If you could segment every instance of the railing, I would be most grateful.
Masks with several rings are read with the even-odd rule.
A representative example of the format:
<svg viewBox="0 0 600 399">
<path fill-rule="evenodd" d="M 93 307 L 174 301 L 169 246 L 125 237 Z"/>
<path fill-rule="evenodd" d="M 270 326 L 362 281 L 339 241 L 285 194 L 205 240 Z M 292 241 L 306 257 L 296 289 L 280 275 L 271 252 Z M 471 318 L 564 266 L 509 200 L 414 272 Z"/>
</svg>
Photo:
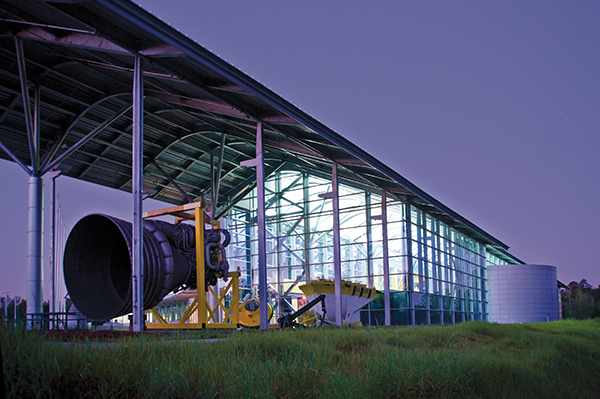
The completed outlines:
<svg viewBox="0 0 600 399">
<path fill-rule="evenodd" d="M 84 329 L 87 325 L 87 320 L 77 313 L 71 312 L 43 312 L 39 313 L 35 313 L 27 314 L 25 318 L 14 319 L 3 318 L 3 325 L 8 328 L 23 329 L 27 328 L 44 331 L 55 330 L 78 329 Z"/>
</svg>

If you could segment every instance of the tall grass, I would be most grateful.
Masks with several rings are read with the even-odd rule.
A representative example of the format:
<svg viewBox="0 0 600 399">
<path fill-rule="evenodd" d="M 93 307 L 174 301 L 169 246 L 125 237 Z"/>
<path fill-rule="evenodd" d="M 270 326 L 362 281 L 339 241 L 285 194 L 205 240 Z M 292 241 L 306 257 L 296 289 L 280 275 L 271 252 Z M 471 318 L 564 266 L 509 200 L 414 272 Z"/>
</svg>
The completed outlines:
<svg viewBox="0 0 600 399">
<path fill-rule="evenodd" d="M 67 398 L 108 397 L 137 398 L 147 397 L 218 398 L 407 398 L 411 397 L 460 398 L 578 398 L 597 397 L 600 392 L 600 321 L 566 321 L 517 325 L 503 325 L 474 322 L 444 327 L 386 328 L 323 328 L 292 331 L 254 331 L 232 332 L 219 342 L 189 342 L 195 335 L 168 336 L 147 335 L 119 340 L 118 345 L 100 346 L 92 342 L 71 346 L 50 342 L 43 335 L 21 331 L 0 330 L 0 334 L 8 398 Z"/>
</svg>

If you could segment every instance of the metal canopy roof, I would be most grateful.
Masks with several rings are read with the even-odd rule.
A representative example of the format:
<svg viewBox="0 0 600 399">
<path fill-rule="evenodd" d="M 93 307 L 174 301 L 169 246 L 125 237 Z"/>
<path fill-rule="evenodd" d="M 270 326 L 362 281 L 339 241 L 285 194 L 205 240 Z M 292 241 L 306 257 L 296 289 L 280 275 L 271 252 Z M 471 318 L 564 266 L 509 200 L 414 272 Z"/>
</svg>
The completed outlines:
<svg viewBox="0 0 600 399">
<path fill-rule="evenodd" d="M 57 1 L 9 0 L 0 3 L 0 137 L 1 157 L 18 162 L 33 175 L 42 175 L 59 164 L 68 176 L 127 191 L 131 190 L 132 91 L 134 54 L 144 58 L 144 186 L 152 198 L 175 204 L 187 203 L 201 195 L 211 198 L 211 173 L 216 173 L 222 155 L 217 215 L 221 215 L 255 186 L 255 170 L 239 166 L 241 161 L 255 157 L 256 124 L 261 121 L 264 130 L 265 168 L 267 176 L 277 170 L 295 169 L 330 177 L 332 161 L 338 162 L 340 182 L 371 190 L 385 189 L 390 197 L 408 201 L 471 237 L 502 250 L 507 246 L 427 194 L 375 158 L 226 62 L 130 1 L 124 0 Z M 38 126 L 31 129 L 40 133 L 28 135 L 24 103 L 30 103 L 31 115 L 38 113 Z M 21 80 L 28 81 L 29 90 L 22 91 Z"/>
</svg>

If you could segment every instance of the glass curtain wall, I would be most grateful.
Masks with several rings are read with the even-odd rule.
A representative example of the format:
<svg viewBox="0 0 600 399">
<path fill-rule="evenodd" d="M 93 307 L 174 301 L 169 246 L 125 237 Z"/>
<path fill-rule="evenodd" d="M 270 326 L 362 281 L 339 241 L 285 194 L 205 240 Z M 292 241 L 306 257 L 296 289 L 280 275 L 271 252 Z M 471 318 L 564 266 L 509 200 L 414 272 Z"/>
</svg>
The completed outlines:
<svg viewBox="0 0 600 399">
<path fill-rule="evenodd" d="M 391 325 L 452 324 L 468 320 L 486 320 L 486 252 L 484 246 L 407 203 L 387 198 L 387 217 L 388 253 L 384 255 L 382 237 L 382 221 L 376 217 L 382 214 L 382 195 L 339 184 L 341 256 L 342 279 L 362 283 L 381 291 L 381 296 L 361 310 L 361 322 L 370 325 L 384 325 L 384 256 L 388 256 L 391 318 Z M 331 181 L 298 171 L 280 171 L 268 178 L 265 184 L 267 263 L 269 302 L 274 309 L 274 318 L 304 305 L 304 297 L 298 286 L 317 279 L 334 279 L 333 238 L 333 211 L 331 199 L 324 199 L 319 196 L 332 190 Z M 258 250 L 256 218 L 256 193 L 254 190 L 227 213 L 227 225 L 233 238 L 227 250 L 231 270 L 241 270 L 240 298 L 258 298 Z"/>
</svg>

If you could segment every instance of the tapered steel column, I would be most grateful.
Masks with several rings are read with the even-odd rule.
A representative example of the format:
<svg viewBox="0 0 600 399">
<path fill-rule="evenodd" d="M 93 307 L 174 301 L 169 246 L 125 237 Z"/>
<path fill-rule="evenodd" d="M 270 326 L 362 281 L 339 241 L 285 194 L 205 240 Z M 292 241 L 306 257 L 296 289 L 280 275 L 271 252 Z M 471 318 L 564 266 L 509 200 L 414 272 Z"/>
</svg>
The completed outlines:
<svg viewBox="0 0 600 399">
<path fill-rule="evenodd" d="M 340 237 L 339 206 L 338 184 L 337 171 L 337 163 L 334 162 L 332 166 L 332 188 L 331 192 L 319 194 L 320 198 L 332 200 L 333 214 L 333 244 L 334 274 L 335 310 L 336 320 L 336 325 L 342 326 L 342 295 L 341 290 L 342 286 L 341 281 L 341 260 Z"/>
<path fill-rule="evenodd" d="M 385 325 L 390 327 L 391 323 L 390 281 L 389 274 L 388 242 L 387 215 L 387 203 L 386 192 L 383 190 L 381 199 L 382 201 L 382 213 L 381 217 L 382 223 L 383 256 L 384 287 L 384 303 Z"/>
<path fill-rule="evenodd" d="M 27 297 L 27 314 L 38 313 L 42 313 L 43 295 L 43 258 L 42 253 L 43 231 L 43 179 L 32 175 L 29 179 L 28 214 L 28 230 L 27 234 L 28 250 L 28 275 L 29 289 Z M 36 329 L 40 326 L 36 322 L 28 324 L 28 328 Z"/>
<path fill-rule="evenodd" d="M 265 209 L 265 182 L 264 161 L 262 131 L 262 124 L 259 122 L 257 126 L 256 153 L 257 203 L 258 253 L 259 288 L 260 302 L 260 329 L 265 331 L 268 327 L 268 297 L 267 282 L 266 247 L 266 232 Z"/>
<path fill-rule="evenodd" d="M 31 170 L 17 160 L 18 164 L 30 173 L 29 184 L 28 213 L 28 230 L 27 234 L 28 250 L 28 274 L 29 290 L 27 296 L 27 314 L 41 313 L 43 309 L 43 201 L 43 180 L 38 170 L 39 164 L 40 89 L 36 85 L 34 114 L 32 119 L 28 84 L 23 46 L 21 39 L 15 36 L 16 52 L 21 86 L 21 90 L 31 161 Z M 27 328 L 35 329 L 41 327 L 36 321 L 27 324 Z M 3 146 L 1 146 L 8 154 L 13 155 Z M 16 160 L 15 156 L 10 157 Z"/>
<path fill-rule="evenodd" d="M 335 300 L 336 322 L 337 326 L 342 326 L 342 305 L 341 260 L 340 235 L 339 206 L 338 180 L 337 171 L 337 163 L 334 162 L 332 168 L 332 195 L 333 217 L 333 239 L 335 282 L 334 281 L 335 293 Z"/>
<path fill-rule="evenodd" d="M 404 212 L 405 216 L 404 221 L 406 224 L 406 247 L 407 255 L 408 277 L 408 286 L 410 306 L 410 324 L 415 326 L 415 313 L 413 297 L 414 289 L 413 259 L 412 248 L 412 216 L 410 203 L 405 203 L 404 206 L 405 211 Z"/>
<path fill-rule="evenodd" d="M 133 127 L 132 160 L 133 165 L 132 172 L 133 219 L 132 228 L 132 286 L 133 332 L 141 332 L 144 330 L 143 309 L 143 269 L 143 222 L 142 218 L 143 172 L 143 80 L 142 59 L 136 55 L 135 60 L 133 90 Z"/>
<path fill-rule="evenodd" d="M 262 136 L 262 123 L 258 121 L 257 126 L 256 151 L 256 158 L 243 161 L 239 165 L 247 167 L 256 167 L 256 171 L 257 209 L 258 250 L 259 295 L 259 309 L 260 329 L 264 330 L 268 328 L 268 301 L 267 278 L 266 255 L 266 233 L 265 210 L 265 181 L 264 160 Z"/>
<path fill-rule="evenodd" d="M 56 215 L 56 178 L 60 175 L 61 171 L 55 171 L 50 174 L 51 180 L 51 190 L 52 194 L 51 201 L 51 210 L 52 214 L 51 218 L 50 239 L 50 259 L 52 284 L 51 285 L 51 291 L 50 312 L 56 312 L 56 290 L 57 284 L 56 280 L 57 256 L 58 251 L 57 246 Z"/>
</svg>

